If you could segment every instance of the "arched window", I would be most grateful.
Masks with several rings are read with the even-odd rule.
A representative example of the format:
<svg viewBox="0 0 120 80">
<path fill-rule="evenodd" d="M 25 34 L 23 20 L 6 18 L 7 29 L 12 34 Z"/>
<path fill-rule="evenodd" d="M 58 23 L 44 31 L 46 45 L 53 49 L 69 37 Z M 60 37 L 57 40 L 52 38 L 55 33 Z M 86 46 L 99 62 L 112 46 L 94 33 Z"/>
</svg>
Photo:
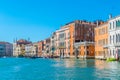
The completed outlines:
<svg viewBox="0 0 120 80">
<path fill-rule="evenodd" d="M 110 45 L 111 43 L 111 35 L 110 37 Z"/>
<path fill-rule="evenodd" d="M 112 24 L 110 22 L 109 27 L 110 30 L 112 25 Z"/>
<path fill-rule="evenodd" d="M 114 28 L 114 21 L 113 23 L 113 30 Z"/>
<path fill-rule="evenodd" d="M 120 34 L 118 34 L 118 42 L 120 42 Z"/>
<path fill-rule="evenodd" d="M 114 34 L 113 36 L 113 44 L 114 42 Z"/>
<path fill-rule="evenodd" d="M 111 51 L 110 49 L 109 56 L 111 56 Z"/>
<path fill-rule="evenodd" d="M 116 34 L 116 44 L 118 41 L 118 34 Z"/>
<path fill-rule="evenodd" d="M 113 57 L 114 55 L 114 49 L 113 51 Z"/>
</svg>

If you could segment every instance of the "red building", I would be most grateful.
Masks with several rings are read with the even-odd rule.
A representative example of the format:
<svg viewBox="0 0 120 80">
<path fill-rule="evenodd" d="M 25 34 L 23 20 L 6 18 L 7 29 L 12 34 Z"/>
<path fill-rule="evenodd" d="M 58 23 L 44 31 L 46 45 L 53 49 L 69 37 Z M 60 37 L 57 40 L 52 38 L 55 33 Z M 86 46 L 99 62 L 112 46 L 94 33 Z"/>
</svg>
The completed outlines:
<svg viewBox="0 0 120 80">
<path fill-rule="evenodd" d="M 38 43 L 38 57 L 41 57 L 43 52 L 44 46 L 43 47 L 44 44 L 43 43 L 45 42 L 41 41 L 39 42 Z"/>
</svg>

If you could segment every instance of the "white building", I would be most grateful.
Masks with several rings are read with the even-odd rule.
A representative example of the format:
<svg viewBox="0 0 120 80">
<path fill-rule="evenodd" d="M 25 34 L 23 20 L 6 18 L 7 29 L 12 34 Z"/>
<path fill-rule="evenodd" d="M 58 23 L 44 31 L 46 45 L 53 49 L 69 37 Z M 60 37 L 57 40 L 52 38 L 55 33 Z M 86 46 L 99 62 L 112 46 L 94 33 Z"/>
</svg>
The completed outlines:
<svg viewBox="0 0 120 80">
<path fill-rule="evenodd" d="M 17 41 L 17 39 L 13 44 L 13 56 L 19 57 L 17 56 L 21 55 L 25 55 L 25 45 L 30 44 L 31 44 L 31 42 L 23 39 L 21 39 Z"/>
<path fill-rule="evenodd" d="M 56 46 L 55 42 L 56 44 L 56 33 L 54 32 L 51 37 L 50 40 L 50 53 L 53 55 L 55 55 Z"/>
<path fill-rule="evenodd" d="M 120 16 L 118 16 L 114 18 L 113 19 L 110 15 L 110 20 L 108 21 L 109 25 L 108 31 L 109 33 L 109 37 L 108 41 L 109 45 L 108 49 L 109 53 L 109 57 L 113 58 L 117 58 L 118 55 L 120 55 Z"/>
<path fill-rule="evenodd" d="M 28 44 L 26 45 L 25 46 L 25 56 L 29 56 L 34 57 L 32 56 L 37 56 L 37 46 L 33 44 Z"/>
<path fill-rule="evenodd" d="M 60 29 L 56 31 L 56 54 L 61 57 L 69 57 L 70 55 L 70 32 L 69 27 L 70 26 L 66 25 L 60 28 Z"/>
<path fill-rule="evenodd" d="M 13 45 L 11 43 L 5 42 L 0 42 L 0 57 L 6 56 L 10 57 L 13 56 Z"/>
</svg>

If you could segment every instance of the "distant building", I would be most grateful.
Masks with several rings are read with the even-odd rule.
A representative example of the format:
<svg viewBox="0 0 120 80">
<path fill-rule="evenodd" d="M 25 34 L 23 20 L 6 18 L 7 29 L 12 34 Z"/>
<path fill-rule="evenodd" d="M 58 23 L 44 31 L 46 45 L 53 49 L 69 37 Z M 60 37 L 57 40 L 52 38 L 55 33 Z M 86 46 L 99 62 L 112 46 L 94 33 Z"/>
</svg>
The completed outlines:
<svg viewBox="0 0 120 80">
<path fill-rule="evenodd" d="M 13 45 L 13 56 L 25 55 L 25 46 L 32 43 L 32 42 L 22 39 L 19 40 L 14 42 Z"/>
<path fill-rule="evenodd" d="M 51 37 L 50 40 L 51 41 L 50 44 L 50 52 L 52 56 L 57 56 L 55 50 L 56 52 L 57 47 L 56 46 L 56 33 L 54 32 Z"/>
<path fill-rule="evenodd" d="M 33 43 L 25 45 L 25 56 L 31 57 L 35 56 L 33 57 L 37 57 L 38 51 L 37 43 L 35 43 L 31 44 Z"/>
<path fill-rule="evenodd" d="M 50 38 L 49 38 L 47 39 L 46 40 L 46 52 L 49 56 L 50 52 L 50 41 L 51 43 Z"/>
<path fill-rule="evenodd" d="M 46 39 L 43 41 L 43 44 L 42 55 L 43 56 L 45 57 L 50 56 L 50 38 Z"/>
<path fill-rule="evenodd" d="M 38 57 L 41 57 L 43 53 L 44 42 L 43 41 L 39 41 L 38 44 Z"/>
<path fill-rule="evenodd" d="M 0 57 L 5 56 L 9 56 L 7 57 L 13 56 L 13 45 L 11 43 L 5 42 L 0 42 Z"/>
</svg>

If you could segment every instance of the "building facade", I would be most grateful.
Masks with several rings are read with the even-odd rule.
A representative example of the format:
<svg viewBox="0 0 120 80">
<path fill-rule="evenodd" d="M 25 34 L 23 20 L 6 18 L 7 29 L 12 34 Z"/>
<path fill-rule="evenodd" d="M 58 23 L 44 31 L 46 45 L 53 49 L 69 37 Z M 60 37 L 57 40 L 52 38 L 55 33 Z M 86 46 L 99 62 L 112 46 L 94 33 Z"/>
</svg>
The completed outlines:
<svg viewBox="0 0 120 80">
<path fill-rule="evenodd" d="M 90 58 L 94 57 L 94 47 L 95 49 L 94 44 L 94 29 L 96 26 L 96 24 L 91 22 L 83 21 L 77 21 L 75 25 L 75 38 L 74 38 L 75 40 L 75 44 L 74 45 L 76 49 L 75 50 L 75 56 L 78 57 L 76 56 L 80 57 L 85 58 Z"/>
<path fill-rule="evenodd" d="M 55 51 L 57 55 L 67 57 L 73 57 L 80 56 L 78 57 L 83 57 L 87 56 L 85 55 L 86 53 L 88 57 L 90 56 L 94 56 L 94 50 L 95 52 L 94 47 L 94 28 L 97 26 L 95 25 L 97 24 L 93 23 L 90 22 L 77 20 L 66 24 L 60 28 L 60 29 L 55 32 L 56 34 L 56 40 L 55 45 L 56 43 L 56 49 Z M 80 49 L 84 46 L 85 49 Z M 88 49 L 85 48 L 89 47 L 88 48 Z"/>
<path fill-rule="evenodd" d="M 56 56 L 57 56 L 55 50 L 56 52 L 57 47 L 56 46 L 56 33 L 54 32 L 51 37 L 50 40 L 50 49 L 51 57 Z"/>
<path fill-rule="evenodd" d="M 38 44 L 38 57 L 41 57 L 43 53 L 43 41 L 39 41 Z"/>
<path fill-rule="evenodd" d="M 117 58 L 120 57 L 120 16 L 114 17 L 113 19 L 110 15 L 110 18 L 108 22 L 109 26 L 108 30 L 109 34 L 109 38 L 108 42 L 109 40 L 109 45 L 108 49 L 109 53 L 109 57 L 113 58 Z"/>
<path fill-rule="evenodd" d="M 69 27 L 70 26 L 66 25 L 60 28 L 60 29 L 56 31 L 56 54 L 61 57 L 69 57 L 70 53 L 70 36 Z"/>
<path fill-rule="evenodd" d="M 45 52 L 49 57 L 51 54 L 51 48 L 50 43 L 51 41 L 49 37 L 47 40 L 46 38 L 46 45 L 45 43 L 46 49 L 45 47 Z"/>
<path fill-rule="evenodd" d="M 25 47 L 27 44 L 31 44 L 32 42 L 22 39 L 18 40 L 16 40 L 13 44 L 13 56 L 19 57 L 18 56 L 20 55 L 25 56 Z"/>
<path fill-rule="evenodd" d="M 95 58 L 102 59 L 107 59 L 109 55 L 108 52 L 108 22 L 104 23 L 100 25 L 95 28 Z"/>
<path fill-rule="evenodd" d="M 25 45 L 25 56 L 32 57 L 37 57 L 38 55 L 38 48 L 36 43 L 31 43 L 33 44 L 29 44 Z"/>
<path fill-rule="evenodd" d="M 11 43 L 5 42 L 0 42 L 0 57 L 6 56 L 10 57 L 13 56 L 13 45 Z"/>
</svg>

